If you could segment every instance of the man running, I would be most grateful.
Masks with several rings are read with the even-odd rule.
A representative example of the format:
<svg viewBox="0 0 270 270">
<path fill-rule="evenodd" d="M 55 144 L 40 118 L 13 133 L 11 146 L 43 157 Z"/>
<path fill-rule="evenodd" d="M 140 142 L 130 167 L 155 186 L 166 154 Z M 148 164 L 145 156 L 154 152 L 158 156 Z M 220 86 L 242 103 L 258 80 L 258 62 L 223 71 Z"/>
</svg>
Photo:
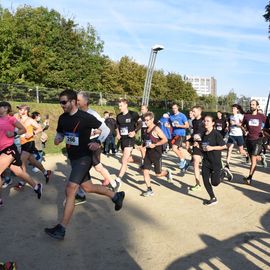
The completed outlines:
<svg viewBox="0 0 270 270">
<path fill-rule="evenodd" d="M 82 91 L 78 93 L 77 98 L 77 104 L 80 110 L 82 110 L 94 116 L 95 117 L 102 123 L 98 130 L 92 130 L 92 133 L 90 139 L 91 141 L 95 141 L 98 140 L 100 144 L 100 146 L 97 150 L 93 151 L 92 152 L 92 166 L 94 166 L 95 170 L 100 173 L 103 177 L 103 181 L 102 185 L 107 186 L 111 181 L 111 177 L 108 171 L 102 164 L 100 161 L 101 153 L 102 152 L 101 145 L 106 139 L 110 131 L 99 114 L 95 111 L 91 109 L 89 109 L 89 95 L 86 91 Z M 80 187 L 79 190 L 75 198 L 75 205 L 78 205 L 86 202 L 86 197 L 84 192 Z"/>
<path fill-rule="evenodd" d="M 251 100 L 250 103 L 250 113 L 244 115 L 243 123 L 242 123 L 247 132 L 246 144 L 247 150 L 251 160 L 251 164 L 249 174 L 247 177 L 244 177 L 244 183 L 250 185 L 252 181 L 253 176 L 255 172 L 257 163 L 257 160 L 261 160 L 260 154 L 262 150 L 262 137 L 263 139 L 262 127 L 266 120 L 266 117 L 258 112 L 259 107 L 258 109 L 259 104 L 257 100 Z"/>
<path fill-rule="evenodd" d="M 182 148 L 183 143 L 185 142 L 186 130 L 189 127 L 187 118 L 183 113 L 179 112 L 179 108 L 177 104 L 173 104 L 172 108 L 173 114 L 170 115 L 170 124 L 173 130 L 172 133 L 172 149 L 176 154 L 178 157 L 180 161 L 179 166 L 181 170 L 185 168 L 186 164 L 186 161 Z"/>
<path fill-rule="evenodd" d="M 202 108 L 199 106 L 194 106 L 192 109 L 193 114 L 194 118 L 192 121 L 193 132 L 192 136 L 192 140 L 194 143 L 192 151 L 192 155 L 194 170 L 195 181 L 195 185 L 190 188 L 191 191 L 201 190 L 200 175 L 200 164 L 202 160 L 203 152 L 201 148 L 199 146 L 200 141 L 201 143 L 202 136 L 205 132 L 205 128 L 204 123 L 202 116 Z"/>
<path fill-rule="evenodd" d="M 172 180 L 172 173 L 170 169 L 162 170 L 162 146 L 167 142 L 167 138 L 159 127 L 154 124 L 154 114 L 151 112 L 147 112 L 144 116 L 145 124 L 146 122 L 147 127 L 144 138 L 144 142 L 143 144 L 146 149 L 143 167 L 144 180 L 147 186 L 147 190 L 141 194 L 145 197 L 152 196 L 154 195 L 154 193 L 151 186 L 150 171 L 153 163 L 154 167 L 154 170 L 157 177 L 162 177 L 166 176 L 169 182 L 173 181 Z"/>
<path fill-rule="evenodd" d="M 135 136 L 137 131 L 139 130 L 138 123 L 139 116 L 137 112 L 134 112 L 128 109 L 128 101 L 125 99 L 120 99 L 119 104 L 120 113 L 118 114 L 116 119 L 118 128 L 117 131 L 117 139 L 120 140 L 122 150 L 123 154 L 122 158 L 121 167 L 118 176 L 115 180 L 116 182 L 116 186 L 112 188 L 117 192 L 121 186 L 122 178 L 126 172 L 128 163 L 133 161 L 131 154 L 133 149 L 135 145 Z"/>
<path fill-rule="evenodd" d="M 78 109 L 77 102 L 77 95 L 75 91 L 71 90 L 64 90 L 59 97 L 61 106 L 64 112 L 59 118 L 58 123 L 56 136 L 54 141 L 55 145 L 59 144 L 65 139 L 68 156 L 70 160 L 72 169 L 69 179 L 66 186 L 66 202 L 64 208 L 64 213 L 61 222 L 53 228 L 46 228 L 45 233 L 54 238 L 61 240 L 65 238 L 65 229 L 71 218 L 74 210 L 75 196 L 78 190 L 80 185 L 86 193 L 96 193 L 111 198 L 115 206 L 115 211 L 121 210 L 125 194 L 124 192 L 120 192 L 116 193 L 101 185 L 92 184 L 90 180 L 89 170 L 91 169 L 92 163 L 92 152 L 99 148 L 98 142 L 91 142 L 89 136 L 93 129 L 99 129 L 102 123 L 92 115 L 88 113 Z"/>
</svg>

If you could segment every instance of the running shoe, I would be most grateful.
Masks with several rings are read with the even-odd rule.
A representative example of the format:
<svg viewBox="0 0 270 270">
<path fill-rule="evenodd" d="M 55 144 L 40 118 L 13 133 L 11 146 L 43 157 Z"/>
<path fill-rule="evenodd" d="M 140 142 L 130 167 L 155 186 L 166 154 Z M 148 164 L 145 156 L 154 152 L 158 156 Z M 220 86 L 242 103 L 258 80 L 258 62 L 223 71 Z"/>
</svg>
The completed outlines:
<svg viewBox="0 0 270 270">
<path fill-rule="evenodd" d="M 33 190 L 36 192 L 38 199 L 40 199 L 42 194 L 43 189 L 43 185 L 39 183 L 37 184 L 37 188 Z"/>
<path fill-rule="evenodd" d="M 171 169 L 167 169 L 168 174 L 167 175 L 167 180 L 170 184 L 172 182 L 173 178 L 172 177 L 172 173 Z"/>
<path fill-rule="evenodd" d="M 185 168 L 186 164 L 186 160 L 184 160 L 186 159 L 182 160 L 178 163 L 179 167 L 181 170 Z"/>
<path fill-rule="evenodd" d="M 65 229 L 61 224 L 57 224 L 55 227 L 51 228 L 45 228 L 45 233 L 54 238 L 59 240 L 63 240 L 65 236 Z"/>
<path fill-rule="evenodd" d="M 266 167 L 267 169 L 267 164 L 266 157 L 263 153 L 261 156 L 261 163 L 265 169 Z"/>
<path fill-rule="evenodd" d="M 18 184 L 14 186 L 14 188 L 17 192 L 18 191 L 24 190 L 23 189 L 25 185 L 26 184 L 24 184 L 21 182 L 18 183 Z"/>
<path fill-rule="evenodd" d="M 12 184 L 12 182 L 13 182 L 11 178 L 6 178 L 2 186 L 3 189 L 7 188 L 8 186 Z"/>
<path fill-rule="evenodd" d="M 244 184 L 251 185 L 252 179 L 248 177 L 245 177 L 243 178 Z"/>
<path fill-rule="evenodd" d="M 32 170 L 32 172 L 36 173 L 39 172 L 39 169 L 35 167 L 33 167 Z"/>
<path fill-rule="evenodd" d="M 221 177 L 222 181 L 226 176 L 228 180 L 228 181 L 232 181 L 233 179 L 233 175 L 229 168 L 227 167 L 226 167 L 222 170 L 224 171 L 226 175 L 223 175 L 223 173 L 221 173 Z"/>
<path fill-rule="evenodd" d="M 142 196 L 147 197 L 155 195 L 153 194 L 155 193 L 151 190 L 148 190 L 144 192 L 143 191 Z"/>
<path fill-rule="evenodd" d="M 116 196 L 111 200 L 114 202 L 115 206 L 115 211 L 119 211 L 122 207 L 124 198 L 125 198 L 125 192 L 121 191 L 122 192 L 118 192 L 114 195 Z"/>
<path fill-rule="evenodd" d="M 201 190 L 201 185 L 197 184 L 194 186 L 190 187 L 190 191 L 197 191 Z"/>
<path fill-rule="evenodd" d="M 0 197 L 0 207 L 4 206 L 3 205 L 3 201 Z"/>
<path fill-rule="evenodd" d="M 51 170 L 47 170 L 47 174 L 45 175 L 44 173 L 45 181 L 46 179 L 46 184 L 49 182 L 52 174 L 52 171 Z"/>
<path fill-rule="evenodd" d="M 207 206 L 209 206 L 216 205 L 218 202 L 219 201 L 215 198 L 211 198 L 210 200 L 203 201 L 205 202 L 203 204 Z"/>
<path fill-rule="evenodd" d="M 74 206 L 75 204 L 75 206 L 86 203 L 86 196 L 81 196 L 77 194 L 76 193 L 75 200 Z"/>
</svg>

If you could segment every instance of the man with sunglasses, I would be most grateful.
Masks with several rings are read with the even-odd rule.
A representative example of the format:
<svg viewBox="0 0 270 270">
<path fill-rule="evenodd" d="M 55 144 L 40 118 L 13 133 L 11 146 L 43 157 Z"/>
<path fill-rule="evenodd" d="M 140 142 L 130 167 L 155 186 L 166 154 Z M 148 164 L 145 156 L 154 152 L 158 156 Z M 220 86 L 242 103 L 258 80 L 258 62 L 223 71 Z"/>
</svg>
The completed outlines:
<svg viewBox="0 0 270 270">
<path fill-rule="evenodd" d="M 92 115 L 84 111 L 78 109 L 77 102 L 77 93 L 72 90 L 64 90 L 59 97 L 61 106 L 64 112 L 59 118 L 57 128 L 57 133 L 54 141 L 55 145 L 60 144 L 65 139 L 68 156 L 70 160 L 71 166 L 71 172 L 66 187 L 66 202 L 64 208 L 64 213 L 61 222 L 53 228 L 45 228 L 45 233 L 54 238 L 61 240 L 63 240 L 65 236 L 65 229 L 71 218 L 74 210 L 75 196 L 80 186 L 86 193 L 94 193 L 106 196 L 112 199 L 112 200 L 115 205 L 115 211 L 119 211 L 122 207 L 123 201 L 125 196 L 125 192 L 114 192 L 101 185 L 91 184 L 89 171 L 92 165 L 92 151 L 94 151 L 100 147 L 99 142 L 90 142 L 90 136 L 92 129 L 97 129 L 103 124 Z"/>
</svg>

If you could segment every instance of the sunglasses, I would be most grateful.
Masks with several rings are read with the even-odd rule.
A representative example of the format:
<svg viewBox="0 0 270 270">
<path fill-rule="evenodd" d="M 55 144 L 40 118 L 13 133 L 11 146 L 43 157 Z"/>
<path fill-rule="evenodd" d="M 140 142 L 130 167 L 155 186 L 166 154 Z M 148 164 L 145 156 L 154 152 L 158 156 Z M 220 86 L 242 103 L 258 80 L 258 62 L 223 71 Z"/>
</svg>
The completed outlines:
<svg viewBox="0 0 270 270">
<path fill-rule="evenodd" d="M 62 105 L 66 105 L 69 101 L 70 100 L 61 100 L 58 102 Z"/>
</svg>

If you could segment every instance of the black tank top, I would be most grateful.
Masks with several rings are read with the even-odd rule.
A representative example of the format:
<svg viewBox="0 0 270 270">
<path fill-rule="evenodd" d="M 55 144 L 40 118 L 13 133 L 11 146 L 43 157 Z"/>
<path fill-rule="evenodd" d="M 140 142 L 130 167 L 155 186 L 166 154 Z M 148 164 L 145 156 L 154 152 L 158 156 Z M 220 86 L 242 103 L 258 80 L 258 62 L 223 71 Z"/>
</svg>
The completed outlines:
<svg viewBox="0 0 270 270">
<path fill-rule="evenodd" d="M 161 153 L 162 153 L 162 145 L 155 146 L 154 148 L 149 148 L 146 146 L 149 146 L 151 144 L 155 144 L 161 140 L 160 138 L 155 136 L 153 133 L 153 132 L 156 128 L 158 126 L 154 126 L 148 133 L 146 129 L 145 138 L 145 143 L 144 143 L 146 147 L 148 151 L 154 152 L 157 151 Z"/>
</svg>

